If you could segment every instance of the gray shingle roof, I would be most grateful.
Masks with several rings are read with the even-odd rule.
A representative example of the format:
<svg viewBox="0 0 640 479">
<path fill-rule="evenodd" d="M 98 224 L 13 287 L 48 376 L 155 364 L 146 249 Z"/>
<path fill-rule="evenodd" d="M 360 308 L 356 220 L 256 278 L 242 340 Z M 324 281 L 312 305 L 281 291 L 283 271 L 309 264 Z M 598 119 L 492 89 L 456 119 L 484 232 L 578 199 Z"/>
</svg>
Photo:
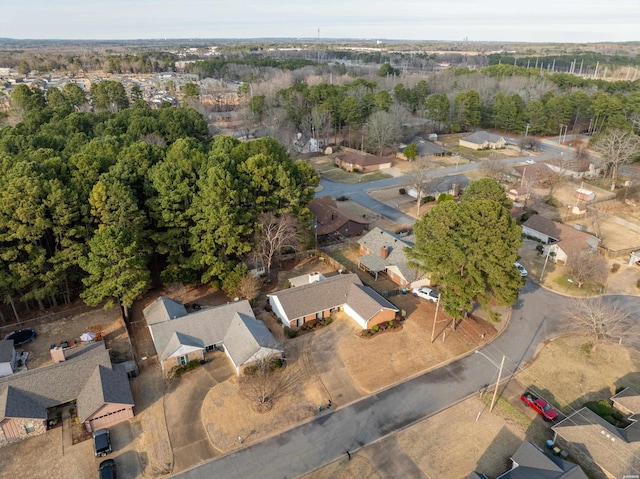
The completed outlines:
<svg viewBox="0 0 640 479">
<path fill-rule="evenodd" d="M 373 252 L 371 254 L 360 257 L 358 261 L 374 272 L 379 272 L 383 271 L 390 266 L 396 266 L 407 281 L 411 282 L 416 280 L 424 275 L 418 272 L 415 268 L 410 267 L 404 249 L 406 247 L 413 247 L 413 237 L 408 237 L 401 238 L 391 233 L 380 228 L 376 227 L 360 239 L 357 243 Z M 380 252 L 383 247 L 387 247 L 388 255 L 385 260 L 380 256 Z"/>
<path fill-rule="evenodd" d="M 363 318 L 367 321 L 382 309 L 386 308 L 398 311 L 396 307 L 369 287 L 364 286 L 356 274 L 345 274 L 330 277 L 318 282 L 273 293 L 269 295 L 278 298 L 287 317 L 291 320 L 348 304 Z"/>
<path fill-rule="evenodd" d="M 0 419 L 5 417 L 46 418 L 46 408 L 77 400 L 78 410 L 105 398 L 105 389 L 110 389 L 108 395 L 110 402 L 128 404 L 134 404 L 126 375 L 118 378 L 105 373 L 98 378 L 105 379 L 104 384 L 92 377 L 99 368 L 111 372 L 109 352 L 105 349 L 103 341 L 86 346 L 76 348 L 66 361 L 53 365 L 28 371 L 10 376 L 0 378 Z"/>
<path fill-rule="evenodd" d="M 206 309 L 168 321 L 149 324 L 154 344 L 161 361 L 191 351 L 224 342 L 225 348 L 237 366 L 242 365 L 250 357 L 258 352 L 264 344 L 277 345 L 277 341 L 263 323 L 255 319 L 252 309 L 248 301 L 241 301 Z"/>
<path fill-rule="evenodd" d="M 145 308 L 144 308 L 143 313 L 147 321 L 147 324 L 154 324 L 171 320 L 185 316 L 188 314 L 183 304 L 174 300 L 160 295 L 155 301 Z"/>
<path fill-rule="evenodd" d="M 461 139 L 464 141 L 477 144 L 482 144 L 486 141 L 490 143 L 495 143 L 499 141 L 503 138 L 502 136 L 487 132 L 488 131 L 477 131 L 472 134 Z"/>
<path fill-rule="evenodd" d="M 611 397 L 611 399 L 633 413 L 637 413 L 640 412 L 640 394 L 631 388 L 628 387 Z"/>
<path fill-rule="evenodd" d="M 108 403 L 113 403 L 131 405 L 135 405 L 129 384 L 126 372 L 119 370 L 113 370 L 99 364 L 94 370 L 77 398 L 78 413 L 78 417 L 81 422 L 85 421 L 103 406 Z"/>
<path fill-rule="evenodd" d="M 13 358 L 14 344 L 14 340 L 8 340 L 4 339 L 0 341 L 0 363 L 4 363 L 11 362 Z"/>
<path fill-rule="evenodd" d="M 524 441 L 512 457 L 513 462 L 519 466 L 499 476 L 499 479 L 588 479 L 579 466 L 571 462 L 546 454 L 540 449 L 528 441 Z"/>
</svg>

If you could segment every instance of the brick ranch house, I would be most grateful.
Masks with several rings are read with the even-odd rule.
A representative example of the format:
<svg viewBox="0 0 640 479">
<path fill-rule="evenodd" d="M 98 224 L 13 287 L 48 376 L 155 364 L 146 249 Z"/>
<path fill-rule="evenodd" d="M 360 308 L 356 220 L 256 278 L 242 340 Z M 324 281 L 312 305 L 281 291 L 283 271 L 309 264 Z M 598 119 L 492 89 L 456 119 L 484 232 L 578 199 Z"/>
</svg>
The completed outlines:
<svg viewBox="0 0 640 479">
<path fill-rule="evenodd" d="M 337 155 L 334 160 L 335 165 L 349 172 L 352 172 L 356 170 L 362 173 L 366 173 L 374 171 L 386 169 L 392 167 L 392 160 L 390 159 L 381 157 L 352 150 L 348 152 Z"/>
<path fill-rule="evenodd" d="M 112 365 L 108 351 L 102 341 L 92 344 L 64 351 L 64 355 L 59 355 L 60 363 L 0 378 L 0 446 L 46 432 L 48 420 L 54 419 L 56 408 L 77 408 L 77 417 L 89 432 L 112 425 L 133 417 L 134 403 L 126 370 L 117 364 Z"/>
<path fill-rule="evenodd" d="M 182 303 L 166 297 L 161 296 L 143 310 L 163 372 L 168 373 L 174 368 L 187 365 L 190 360 L 204 360 L 205 353 L 214 350 L 223 350 L 232 363 L 238 376 L 246 366 L 273 356 L 281 357 L 283 351 L 275 338 L 264 324 L 255 318 L 249 302 L 245 300 L 205 309 L 189 314 Z"/>
<path fill-rule="evenodd" d="M 430 285 L 430 279 L 427 275 L 414 268 L 410 267 L 404 249 L 413 247 L 413 236 L 402 237 L 377 227 L 358 240 L 360 251 L 358 261 L 358 268 L 372 274 L 377 281 L 379 273 L 384 273 L 395 283 L 402 287 L 411 288 L 421 286 Z"/>
<path fill-rule="evenodd" d="M 356 274 L 342 274 L 267 295 L 272 310 L 285 326 L 296 329 L 309 322 L 317 321 L 329 316 L 335 311 L 343 311 L 348 315 L 363 329 L 369 329 L 378 324 L 394 320 L 399 309 L 371 288 L 363 284 Z"/>
</svg>

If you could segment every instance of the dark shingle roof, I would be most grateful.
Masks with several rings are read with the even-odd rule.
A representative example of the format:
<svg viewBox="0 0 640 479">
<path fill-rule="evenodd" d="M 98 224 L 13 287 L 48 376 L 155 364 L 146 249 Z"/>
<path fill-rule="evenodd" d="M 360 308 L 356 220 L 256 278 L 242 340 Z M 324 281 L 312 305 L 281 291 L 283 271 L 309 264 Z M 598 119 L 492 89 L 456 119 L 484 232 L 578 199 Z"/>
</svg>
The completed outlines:
<svg viewBox="0 0 640 479">
<path fill-rule="evenodd" d="M 361 166 L 367 166 L 391 163 L 392 161 L 391 159 L 368 154 L 364 154 L 357 152 L 348 152 L 341 154 L 337 155 L 339 159 L 345 163 Z"/>
<path fill-rule="evenodd" d="M 112 403 L 134 405 L 134 403 L 126 372 L 119 370 L 113 370 L 99 364 L 94 370 L 77 398 L 78 413 L 78 417 L 81 422 L 85 421 L 103 406 L 108 403 Z"/>
<path fill-rule="evenodd" d="M 518 466 L 499 476 L 499 479 L 588 479 L 579 466 L 563 459 L 546 454 L 540 449 L 528 441 L 524 441 L 512 457 L 512 461 Z"/>
<path fill-rule="evenodd" d="M 482 144 L 486 141 L 490 143 L 495 143 L 499 141 L 503 138 L 502 136 L 490 133 L 486 131 L 477 131 L 472 134 L 461 139 L 464 141 L 477 144 Z"/>
<path fill-rule="evenodd" d="M 11 340 L 2 339 L 4 340 L 0 340 L 0 363 L 11 362 L 13 358 L 14 346 L 14 341 L 10 339 Z"/>
<path fill-rule="evenodd" d="M 611 397 L 611 399 L 633 413 L 636 413 L 640 412 L 640 394 L 631 388 L 628 387 Z"/>
<path fill-rule="evenodd" d="M 55 406 L 76 400 L 79 410 L 104 398 L 104 390 L 110 388 L 109 397 L 112 403 L 134 404 L 126 375 L 121 379 L 114 380 L 110 374 L 111 368 L 109 353 L 105 348 L 103 341 L 90 345 L 77 348 L 66 361 L 53 365 L 28 371 L 10 376 L 0 378 L 0 417 L 46 418 L 46 409 Z M 107 380 L 104 384 L 92 377 L 99 368 L 108 371 L 98 378 Z"/>
<path fill-rule="evenodd" d="M 344 225 L 350 221 L 361 224 L 369 224 L 362 217 L 348 211 L 339 209 L 333 199 L 328 196 L 313 199 L 309 205 L 309 208 L 312 212 L 316 220 L 316 234 L 321 235 L 330 234 L 338 230 Z"/>
</svg>

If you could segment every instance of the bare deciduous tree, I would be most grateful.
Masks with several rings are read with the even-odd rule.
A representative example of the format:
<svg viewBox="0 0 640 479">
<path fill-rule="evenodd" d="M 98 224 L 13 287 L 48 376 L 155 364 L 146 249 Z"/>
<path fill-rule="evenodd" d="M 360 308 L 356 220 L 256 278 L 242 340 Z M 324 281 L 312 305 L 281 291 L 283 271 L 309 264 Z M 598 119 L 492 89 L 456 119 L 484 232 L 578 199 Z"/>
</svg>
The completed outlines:
<svg viewBox="0 0 640 479">
<path fill-rule="evenodd" d="M 607 130 L 596 142 L 592 147 L 594 151 L 602 155 L 603 158 L 605 174 L 610 171 L 611 173 L 611 190 L 614 191 L 616 186 L 619 167 L 624 164 L 628 163 L 640 153 L 640 137 L 632 131 L 618 128 Z"/>
<path fill-rule="evenodd" d="M 381 157 L 385 147 L 389 146 L 398 141 L 401 135 L 401 125 L 397 116 L 391 113 L 380 111 L 376 111 L 368 119 L 366 125 L 366 135 L 365 140 L 372 150 L 376 151 Z"/>
<path fill-rule="evenodd" d="M 237 288 L 238 295 L 247 300 L 251 301 L 257 297 L 260 292 L 261 287 L 263 282 L 261 278 L 253 275 L 254 274 L 248 274 L 240 279 L 238 283 Z"/>
<path fill-rule="evenodd" d="M 416 157 L 415 161 L 412 162 L 412 167 L 408 174 L 408 181 L 407 186 L 416 190 L 417 196 L 417 200 L 416 205 L 417 209 L 416 216 L 420 217 L 420 209 L 423 197 L 427 194 L 429 187 L 433 180 L 430 176 L 431 171 L 435 169 L 435 164 L 424 157 Z"/>
<path fill-rule="evenodd" d="M 277 216 L 271 212 L 267 212 L 260 215 L 257 226 L 256 239 L 257 250 L 264 262 L 266 270 L 267 281 L 269 281 L 271 269 L 273 261 L 284 251 L 288 250 L 299 251 L 301 244 L 299 237 L 299 226 L 296 218 L 292 215 L 287 213 Z"/>
<path fill-rule="evenodd" d="M 482 162 L 479 169 L 481 173 L 484 177 L 491 178 L 499 182 L 504 181 L 508 175 L 509 167 L 503 162 L 497 159 L 489 159 Z"/>
<path fill-rule="evenodd" d="M 271 409 L 275 401 L 293 389 L 300 381 L 300 373 L 295 367 L 287 366 L 283 366 L 282 360 L 275 357 L 260 360 L 254 365 L 248 366 L 240 380 L 240 393 L 252 403 L 252 407 L 258 412 L 266 412 Z"/>
<path fill-rule="evenodd" d="M 576 299 L 565 313 L 564 318 L 568 331 L 575 334 L 591 336 L 596 341 L 610 341 L 630 343 L 635 344 L 640 337 L 640 324 L 637 320 L 636 314 L 624 307 L 619 302 L 597 298 Z"/>
<path fill-rule="evenodd" d="M 584 283 L 602 284 L 606 280 L 608 273 L 608 265 L 606 260 L 601 256 L 589 251 L 583 251 L 569 256 L 566 266 L 573 279 L 580 289 Z"/>
<path fill-rule="evenodd" d="M 541 185 L 549 188 L 548 198 L 551 198 L 556 190 L 558 188 L 568 181 L 571 169 L 575 168 L 576 162 L 575 158 L 568 155 L 567 156 L 550 160 L 547 162 L 536 163 L 536 176 L 537 180 Z"/>
</svg>

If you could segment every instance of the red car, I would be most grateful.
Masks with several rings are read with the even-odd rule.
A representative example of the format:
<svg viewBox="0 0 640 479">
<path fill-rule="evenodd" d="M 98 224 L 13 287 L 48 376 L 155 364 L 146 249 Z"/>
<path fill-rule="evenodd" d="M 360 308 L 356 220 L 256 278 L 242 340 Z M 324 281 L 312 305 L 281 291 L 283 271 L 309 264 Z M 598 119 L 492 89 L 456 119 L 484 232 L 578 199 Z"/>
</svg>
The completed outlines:
<svg viewBox="0 0 640 479">
<path fill-rule="evenodd" d="M 547 421 L 554 421 L 557 419 L 558 415 L 557 411 L 544 400 L 538 397 L 530 392 L 526 392 L 521 395 L 521 400 L 527 405 L 538 412 Z"/>
</svg>

